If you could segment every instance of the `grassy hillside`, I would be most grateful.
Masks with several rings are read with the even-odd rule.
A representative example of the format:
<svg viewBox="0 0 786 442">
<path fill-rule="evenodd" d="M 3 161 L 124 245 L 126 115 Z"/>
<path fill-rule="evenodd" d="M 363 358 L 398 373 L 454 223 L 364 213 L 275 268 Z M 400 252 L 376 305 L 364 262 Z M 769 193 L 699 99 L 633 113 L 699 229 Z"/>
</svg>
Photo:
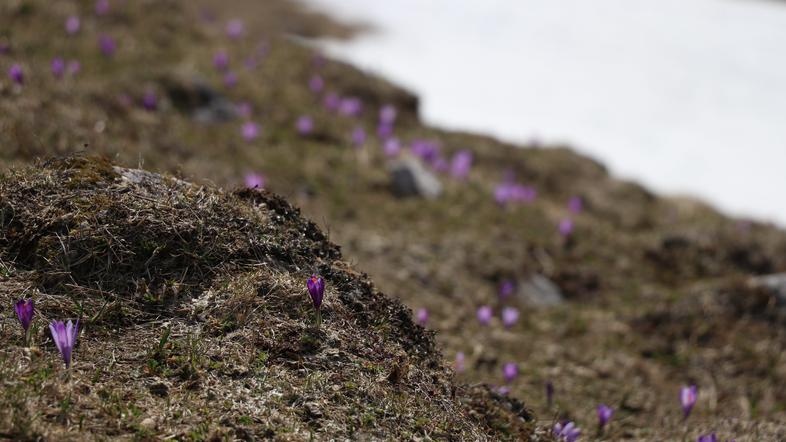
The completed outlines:
<svg viewBox="0 0 786 442">
<path fill-rule="evenodd" d="M 355 30 L 282 1 L 251 2 L 113 1 L 108 14 L 96 15 L 94 2 L 19 0 L 0 5 L 0 40 L 10 47 L 0 58 L 2 72 L 19 62 L 26 73 L 22 87 L 3 76 L 0 92 L 0 157 L 10 168 L 53 155 L 79 152 L 108 155 L 120 165 L 168 173 L 198 183 L 213 183 L 228 189 L 242 187 L 246 173 L 264 173 L 267 188 L 282 195 L 317 222 L 356 267 L 368 273 L 378 286 L 413 309 L 426 308 L 447 364 L 461 351 L 466 359 L 460 381 L 507 386 L 511 397 L 524 398 L 543 427 L 565 419 L 577 421 L 589 440 L 595 436 L 595 406 L 604 402 L 617 410 L 602 439 L 689 440 L 712 431 L 737 440 L 776 440 L 786 437 L 786 393 L 776 387 L 786 380 L 784 321 L 774 294 L 750 287 L 750 276 L 786 271 L 786 235 L 770 225 L 728 218 L 696 200 L 658 197 L 640 186 L 611 177 L 603 166 L 562 146 L 510 146 L 480 135 L 439 131 L 419 123 L 417 98 L 385 81 L 323 57 L 292 38 L 325 35 L 350 37 Z M 427 140 L 439 145 L 439 157 L 449 162 L 457 151 L 470 150 L 475 160 L 466 180 L 436 171 L 445 191 L 437 199 L 395 198 L 389 187 L 388 158 L 376 133 L 380 108 L 390 103 L 398 110 L 393 132 L 402 143 L 404 156 L 413 156 L 412 141 Z M 532 306 L 518 296 L 500 299 L 497 286 L 508 280 L 522 286 L 537 273 L 557 284 L 566 299 L 554 306 Z M 538 192 L 533 201 L 502 206 L 493 199 L 496 187 L 510 176 Z M 683 419 L 678 397 L 679 387 L 690 384 L 699 386 L 699 400 L 689 419 Z M 56 81 L 49 67 L 54 56 L 81 61 L 81 72 Z M 331 95 L 358 98 L 363 108 L 355 117 L 325 106 Z M 504 328 L 499 317 L 503 306 L 518 308 L 520 319 Z M 117 48 L 111 58 L 101 54 L 98 41 L 102 34 L 114 38 Z M 218 101 L 232 104 L 224 116 L 205 123 L 205 111 L 216 111 Z M 484 327 L 475 317 L 482 304 L 493 308 L 494 318 Z M 301 116 L 313 118 L 314 131 L 302 136 L 295 126 Z M 81 30 L 68 35 L 63 24 L 74 13 L 81 18 Z M 231 39 L 225 30 L 238 17 L 245 26 L 241 37 Z M 507 363 L 517 363 L 520 375 L 506 383 L 501 368 Z M 352 147 L 352 134 L 359 126 L 369 135 L 362 147 Z M 556 226 L 568 217 L 576 224 L 571 236 L 562 236 Z M 258 125 L 259 135 L 246 140 L 242 132 L 249 121 Z M 567 201 L 578 195 L 584 203 L 580 213 L 571 213 Z M 222 71 L 213 65 L 217 53 L 227 54 L 229 67 Z M 547 404 L 544 384 L 554 384 L 554 403 Z M 156 96 L 155 110 L 143 108 L 145 94 Z M 315 75 L 325 82 L 318 93 L 308 88 Z M 227 72 L 236 74 L 236 86 L 226 86 Z M 98 287 L 115 294 L 129 287 Z M 205 89 L 223 100 L 205 100 Z"/>
</svg>

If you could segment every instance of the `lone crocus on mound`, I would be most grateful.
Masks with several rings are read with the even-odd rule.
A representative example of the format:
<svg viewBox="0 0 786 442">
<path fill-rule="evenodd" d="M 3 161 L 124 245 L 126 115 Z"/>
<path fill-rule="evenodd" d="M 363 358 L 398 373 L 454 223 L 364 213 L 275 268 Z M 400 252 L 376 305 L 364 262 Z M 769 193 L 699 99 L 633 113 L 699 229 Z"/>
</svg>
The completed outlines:
<svg viewBox="0 0 786 442">
<path fill-rule="evenodd" d="M 312 275 L 307 281 L 307 288 L 316 312 L 316 323 L 318 328 L 321 324 L 322 319 L 321 316 L 321 306 L 324 296 L 325 284 L 324 279 L 316 275 Z"/>
<path fill-rule="evenodd" d="M 33 317 L 34 313 L 34 303 L 32 299 L 25 300 L 20 298 L 15 304 L 15 310 L 17 317 L 21 324 L 25 332 L 25 345 L 27 345 L 29 340 L 29 329 L 32 322 Z"/>
<path fill-rule="evenodd" d="M 53 321 L 49 327 L 54 341 L 64 361 L 67 369 L 71 366 L 73 349 L 75 344 L 78 332 L 78 320 L 74 324 L 69 320 L 66 325 L 61 321 Z"/>
<path fill-rule="evenodd" d="M 424 326 L 425 326 L 428 321 L 429 315 L 428 310 L 425 308 L 421 308 L 417 310 L 416 315 L 416 319 L 419 325 Z"/>
<path fill-rule="evenodd" d="M 574 422 L 560 422 L 555 424 L 553 431 L 554 435 L 559 441 L 566 442 L 574 442 L 577 440 L 581 433 L 580 429 L 576 426 Z"/>
<path fill-rule="evenodd" d="M 262 174 L 256 173 L 250 173 L 245 176 L 244 181 L 247 188 L 254 189 L 260 189 L 265 187 L 266 178 Z"/>
<path fill-rule="evenodd" d="M 697 400 L 698 391 L 696 385 L 682 387 L 680 391 L 680 400 L 684 416 L 686 418 L 689 416 Z"/>
</svg>

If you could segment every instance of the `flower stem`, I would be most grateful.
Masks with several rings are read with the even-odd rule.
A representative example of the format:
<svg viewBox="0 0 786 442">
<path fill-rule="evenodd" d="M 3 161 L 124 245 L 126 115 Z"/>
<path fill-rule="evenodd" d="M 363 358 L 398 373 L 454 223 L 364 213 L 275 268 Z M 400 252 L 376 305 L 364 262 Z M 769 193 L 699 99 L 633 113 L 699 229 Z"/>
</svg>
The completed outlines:
<svg viewBox="0 0 786 442">
<path fill-rule="evenodd" d="M 317 328 L 320 328 L 321 326 L 322 320 L 321 309 L 318 308 L 316 311 L 316 322 Z"/>
</svg>

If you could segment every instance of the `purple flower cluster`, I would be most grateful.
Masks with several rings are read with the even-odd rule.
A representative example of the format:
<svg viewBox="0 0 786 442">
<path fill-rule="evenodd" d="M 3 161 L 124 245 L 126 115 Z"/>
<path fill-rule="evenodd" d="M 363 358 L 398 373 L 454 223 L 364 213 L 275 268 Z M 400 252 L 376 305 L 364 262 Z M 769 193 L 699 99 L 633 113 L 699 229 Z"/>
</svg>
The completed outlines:
<svg viewBox="0 0 786 442">
<path fill-rule="evenodd" d="M 494 198 L 497 203 L 502 206 L 506 206 L 513 203 L 531 203 L 537 198 L 537 192 L 534 187 L 528 186 L 518 183 L 512 173 L 508 172 L 502 182 L 497 185 L 494 190 Z"/>
<path fill-rule="evenodd" d="M 52 338 L 62 357 L 67 368 L 71 367 L 73 351 L 78 333 L 78 319 L 75 324 L 69 320 L 66 324 L 61 321 L 52 321 L 49 326 Z M 29 345 L 30 337 L 31 325 L 35 314 L 34 299 L 20 299 L 14 305 L 14 309 L 17 317 L 25 333 L 25 345 Z"/>
</svg>

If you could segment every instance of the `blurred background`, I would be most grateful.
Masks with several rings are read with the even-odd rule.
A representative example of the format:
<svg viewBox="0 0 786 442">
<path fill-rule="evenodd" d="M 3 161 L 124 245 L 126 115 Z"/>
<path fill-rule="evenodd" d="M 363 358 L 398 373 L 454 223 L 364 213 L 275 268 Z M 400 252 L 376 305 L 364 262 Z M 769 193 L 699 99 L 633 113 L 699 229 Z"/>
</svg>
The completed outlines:
<svg viewBox="0 0 786 442">
<path fill-rule="evenodd" d="M 616 175 L 637 180 L 661 192 L 696 195 L 735 215 L 752 215 L 786 224 L 786 200 L 780 196 L 786 185 L 786 85 L 786 4 L 779 1 L 735 0 L 561 0 L 458 0 L 373 2 L 361 0 L 310 0 L 305 3 L 348 21 L 366 24 L 370 30 L 353 40 L 324 41 L 328 53 L 380 74 L 415 91 L 422 98 L 422 114 L 426 122 L 442 127 L 489 133 L 513 142 L 565 143 L 604 162 Z"/>
</svg>

